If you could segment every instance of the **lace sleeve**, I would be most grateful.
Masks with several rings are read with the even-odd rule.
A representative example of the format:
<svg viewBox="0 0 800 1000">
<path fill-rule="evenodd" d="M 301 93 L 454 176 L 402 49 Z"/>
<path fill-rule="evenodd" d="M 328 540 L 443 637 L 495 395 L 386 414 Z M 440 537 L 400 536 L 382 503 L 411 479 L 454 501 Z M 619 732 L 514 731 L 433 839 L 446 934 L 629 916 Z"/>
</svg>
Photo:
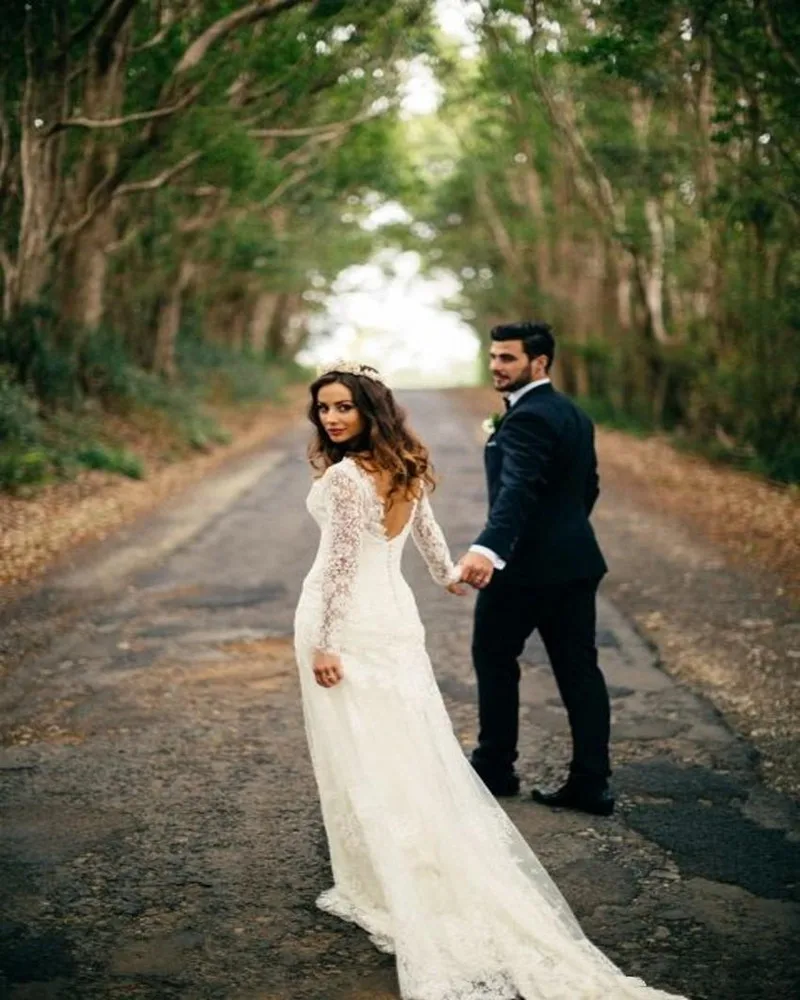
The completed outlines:
<svg viewBox="0 0 800 1000">
<path fill-rule="evenodd" d="M 358 563 L 363 526 L 363 495 L 358 484 L 342 470 L 336 469 L 331 472 L 327 498 L 330 536 L 322 574 L 322 613 L 319 636 L 316 648 L 322 652 L 339 653 L 339 632 L 351 600 Z"/>
<path fill-rule="evenodd" d="M 435 582 L 444 587 L 456 579 L 456 574 L 446 540 L 433 512 L 427 493 L 424 493 L 417 505 L 412 522 L 412 535 L 417 548 L 425 561 Z"/>
</svg>

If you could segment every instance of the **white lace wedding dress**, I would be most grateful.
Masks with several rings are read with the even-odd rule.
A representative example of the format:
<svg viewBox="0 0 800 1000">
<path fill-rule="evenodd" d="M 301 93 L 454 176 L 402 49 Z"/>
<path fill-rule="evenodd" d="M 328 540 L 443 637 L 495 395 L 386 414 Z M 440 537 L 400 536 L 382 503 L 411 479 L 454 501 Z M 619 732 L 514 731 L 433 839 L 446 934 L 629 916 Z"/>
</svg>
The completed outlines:
<svg viewBox="0 0 800 1000">
<path fill-rule="evenodd" d="M 434 678 L 414 597 L 401 572 L 401 554 L 410 532 L 437 583 L 444 585 L 451 581 L 454 565 L 426 496 L 415 505 L 410 521 L 398 536 L 388 539 L 383 526 L 383 507 L 371 478 L 347 457 L 313 483 L 307 506 L 321 528 L 321 543 L 296 611 L 296 648 L 307 733 L 330 850 L 334 885 L 316 901 L 320 909 L 362 926 L 380 950 L 395 953 L 401 996 L 407 1000 L 664 1000 L 669 996 L 621 973 L 583 934 L 567 903 L 512 823 L 472 770 L 457 741 Z M 345 679 L 329 690 L 316 685 L 311 669 L 314 649 L 340 653 Z"/>
</svg>

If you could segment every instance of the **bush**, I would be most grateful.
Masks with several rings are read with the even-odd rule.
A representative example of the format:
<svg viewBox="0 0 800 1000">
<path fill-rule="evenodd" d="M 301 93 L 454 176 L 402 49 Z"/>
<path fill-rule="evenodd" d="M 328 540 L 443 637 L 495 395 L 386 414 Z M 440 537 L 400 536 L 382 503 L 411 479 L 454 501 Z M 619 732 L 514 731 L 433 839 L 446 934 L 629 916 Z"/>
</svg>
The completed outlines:
<svg viewBox="0 0 800 1000">
<path fill-rule="evenodd" d="M 113 411 L 124 412 L 136 402 L 138 382 L 141 370 L 135 366 L 121 337 L 112 331 L 100 330 L 86 337 L 81 344 L 78 356 L 78 375 L 82 396 L 98 399 L 105 408 Z"/>
<path fill-rule="evenodd" d="M 144 467 L 139 457 L 125 449 L 116 449 L 93 443 L 79 449 L 76 453 L 76 459 L 87 468 L 118 473 L 134 479 L 144 479 Z"/>
<path fill-rule="evenodd" d="M 15 492 L 21 487 L 36 484 L 43 482 L 50 476 L 50 462 L 48 454 L 44 450 L 33 449 L 21 451 L 0 451 L 0 487 L 11 492 Z"/>
<path fill-rule="evenodd" d="M 14 372 L 19 383 L 31 392 L 42 405 L 51 409 L 60 405 L 73 406 L 79 401 L 80 392 L 76 359 L 58 345 L 55 333 L 56 325 L 55 313 L 43 306 L 27 306 L 22 308 L 13 320 L 0 324 L 0 364 L 5 365 Z"/>
<path fill-rule="evenodd" d="M 286 375 L 281 365 L 266 362 L 249 351 L 235 351 L 222 345 L 204 341 L 195 333 L 184 333 L 179 339 L 177 347 L 179 369 L 183 378 L 188 385 L 205 399 L 235 403 L 275 398 L 286 380 Z"/>
<path fill-rule="evenodd" d="M 40 432 L 40 424 L 36 403 L 25 391 L 22 386 L 13 380 L 11 370 L 7 367 L 0 367 L 0 443 L 22 445 L 30 444 L 38 439 Z"/>
</svg>

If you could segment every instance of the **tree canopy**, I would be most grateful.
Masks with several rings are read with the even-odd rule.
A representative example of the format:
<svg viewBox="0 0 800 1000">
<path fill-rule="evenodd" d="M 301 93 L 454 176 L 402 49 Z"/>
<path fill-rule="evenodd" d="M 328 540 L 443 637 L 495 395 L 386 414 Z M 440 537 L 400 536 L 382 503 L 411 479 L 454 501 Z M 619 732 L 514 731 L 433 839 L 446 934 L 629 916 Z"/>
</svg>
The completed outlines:
<svg viewBox="0 0 800 1000">
<path fill-rule="evenodd" d="M 143 370 L 168 381 L 178 377 L 181 330 L 251 357 L 291 357 L 301 344 L 317 288 L 388 240 L 418 250 L 430 268 L 449 267 L 463 280 L 462 311 L 481 331 L 504 319 L 535 316 L 552 321 L 560 337 L 559 379 L 603 416 L 666 428 L 785 479 L 800 476 L 800 121 L 800 14 L 793 0 L 491 0 L 463 5 L 476 42 L 468 55 L 437 29 L 435 0 L 9 0 L 0 23 L 0 363 L 41 401 L 75 375 L 87 392 L 98 380 L 82 373 L 92 338 L 105 333 Z M 430 118 L 404 121 L 398 113 L 407 66 L 416 57 L 427 58 L 445 92 L 441 108 Z M 415 224 L 368 231 L 358 223 L 377 204 L 394 198 L 407 207 Z"/>
</svg>

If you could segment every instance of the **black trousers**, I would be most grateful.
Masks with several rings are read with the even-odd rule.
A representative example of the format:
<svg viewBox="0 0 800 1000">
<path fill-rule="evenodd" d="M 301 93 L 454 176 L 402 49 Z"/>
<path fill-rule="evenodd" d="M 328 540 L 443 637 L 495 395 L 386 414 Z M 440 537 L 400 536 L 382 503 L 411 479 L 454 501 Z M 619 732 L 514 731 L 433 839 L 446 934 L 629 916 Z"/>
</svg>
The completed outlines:
<svg viewBox="0 0 800 1000">
<path fill-rule="evenodd" d="M 477 770 L 491 778 L 509 774 L 517 757 L 519 714 L 519 658 L 530 635 L 537 629 L 544 643 L 569 720 L 574 748 L 569 772 L 573 779 L 604 784 L 609 774 L 610 705 L 605 681 L 598 665 L 596 642 L 596 592 L 600 580 L 580 580 L 552 586 L 527 586 L 498 571 L 489 586 L 479 593 L 476 604 L 472 653 L 478 682 L 480 726 L 478 744 L 472 758 Z"/>
</svg>

